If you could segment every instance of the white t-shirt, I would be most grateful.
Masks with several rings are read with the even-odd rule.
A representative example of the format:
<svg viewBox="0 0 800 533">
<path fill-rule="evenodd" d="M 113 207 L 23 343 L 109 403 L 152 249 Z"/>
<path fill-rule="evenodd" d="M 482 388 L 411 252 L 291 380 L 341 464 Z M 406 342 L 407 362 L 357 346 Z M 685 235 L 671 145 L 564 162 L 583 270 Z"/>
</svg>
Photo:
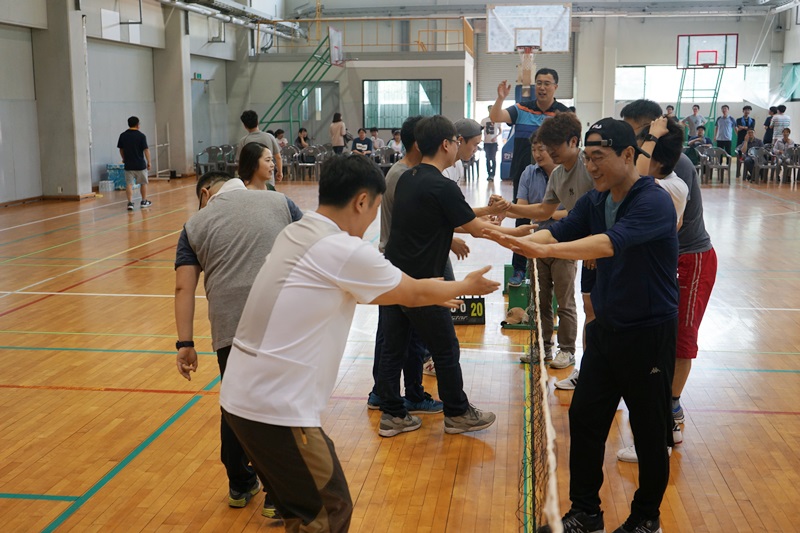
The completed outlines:
<svg viewBox="0 0 800 533">
<path fill-rule="evenodd" d="M 373 149 L 376 150 L 385 147 L 386 145 L 385 141 L 379 137 L 371 137 L 373 144 Z"/>
<path fill-rule="evenodd" d="M 442 173 L 446 177 L 458 184 L 464 176 L 464 168 L 462 160 L 457 160 L 453 166 L 444 169 Z"/>
<path fill-rule="evenodd" d="M 370 244 L 341 230 L 333 221 L 315 212 L 309 212 L 300 221 L 287 227 L 278 237 L 253 285 L 234 339 L 220 393 L 220 403 L 227 412 L 246 419 L 274 425 L 292 427 L 321 427 L 321 418 L 333 390 L 357 303 L 367 303 L 398 286 L 403 273 L 390 263 Z"/>
<path fill-rule="evenodd" d="M 683 180 L 679 178 L 674 171 L 662 179 L 657 179 L 656 182 L 669 193 L 671 197 L 676 210 L 677 218 L 677 222 L 680 227 L 681 224 L 689 193 L 688 185 Z"/>
<path fill-rule="evenodd" d="M 501 133 L 501 124 L 494 122 L 488 117 L 481 121 L 481 126 L 483 126 L 483 132 L 484 136 L 483 141 L 485 143 L 497 143 L 497 140 Z"/>
</svg>

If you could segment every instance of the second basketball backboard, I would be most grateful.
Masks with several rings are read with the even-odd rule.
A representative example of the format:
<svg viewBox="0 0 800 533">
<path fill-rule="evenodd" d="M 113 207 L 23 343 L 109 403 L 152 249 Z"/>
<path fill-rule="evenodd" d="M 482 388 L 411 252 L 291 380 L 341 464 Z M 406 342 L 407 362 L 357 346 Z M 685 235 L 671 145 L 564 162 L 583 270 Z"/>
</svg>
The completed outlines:
<svg viewBox="0 0 800 533">
<path fill-rule="evenodd" d="M 696 35 L 678 35 L 676 67 L 680 69 L 725 68 L 736 68 L 738 61 L 738 34 L 700 34 Z"/>
<path fill-rule="evenodd" d="M 487 53 L 514 53 L 518 47 L 533 47 L 536 53 L 559 52 L 566 52 L 570 51 L 571 17 L 571 4 L 533 5 L 491 5 L 487 6 Z"/>
</svg>

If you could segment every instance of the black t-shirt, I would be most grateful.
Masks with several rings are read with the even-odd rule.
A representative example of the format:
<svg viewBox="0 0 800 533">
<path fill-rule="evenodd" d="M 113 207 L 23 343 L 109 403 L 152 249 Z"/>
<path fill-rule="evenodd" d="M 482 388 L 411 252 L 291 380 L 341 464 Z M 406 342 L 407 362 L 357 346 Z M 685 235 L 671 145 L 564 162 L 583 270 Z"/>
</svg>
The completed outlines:
<svg viewBox="0 0 800 533">
<path fill-rule="evenodd" d="M 545 111 L 540 110 L 535 99 L 519 103 L 507 108 L 511 119 L 510 124 L 514 126 L 514 141 L 513 154 L 510 171 L 510 176 L 516 186 L 525 168 L 531 164 L 531 147 L 530 138 L 532 134 L 536 132 L 544 120 L 553 116 L 558 112 L 567 112 L 569 108 L 554 100 L 553 104 Z"/>
<path fill-rule="evenodd" d="M 125 170 L 143 170 L 147 169 L 147 162 L 144 156 L 144 151 L 148 148 L 146 136 L 138 130 L 128 129 L 120 135 L 117 147 L 123 151 L 124 162 Z"/>
<path fill-rule="evenodd" d="M 474 219 L 475 215 L 456 183 L 445 177 L 436 167 L 426 164 L 421 164 L 404 173 L 399 179 L 395 190 L 390 237 L 384 254 L 389 261 L 409 276 L 418 279 L 443 276 L 452 241 L 454 228 L 464 225 Z"/>
</svg>

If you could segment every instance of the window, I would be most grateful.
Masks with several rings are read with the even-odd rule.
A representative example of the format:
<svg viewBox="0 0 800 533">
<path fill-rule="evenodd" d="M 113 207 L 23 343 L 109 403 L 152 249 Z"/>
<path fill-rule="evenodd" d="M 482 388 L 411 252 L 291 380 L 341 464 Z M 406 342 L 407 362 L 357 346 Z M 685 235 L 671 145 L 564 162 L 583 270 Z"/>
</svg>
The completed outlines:
<svg viewBox="0 0 800 533">
<path fill-rule="evenodd" d="M 442 84 L 441 80 L 364 80 L 363 85 L 363 115 L 365 128 L 376 127 L 380 129 L 399 129 L 407 117 L 418 115 L 429 116 L 441 113 L 441 98 Z"/>
<path fill-rule="evenodd" d="M 660 102 L 676 102 L 679 93 L 683 71 L 671 66 L 653 65 L 649 66 L 617 67 L 616 72 L 615 100 L 624 101 L 644 98 Z M 766 100 L 769 87 L 769 67 L 765 65 L 746 66 L 742 64 L 735 69 L 725 69 L 717 97 L 719 102 L 743 102 L 746 95 L 754 95 Z M 686 71 L 686 75 L 682 100 L 686 102 L 711 102 L 716 85 L 719 69 L 691 69 Z M 696 91 L 693 95 L 691 89 Z"/>
</svg>

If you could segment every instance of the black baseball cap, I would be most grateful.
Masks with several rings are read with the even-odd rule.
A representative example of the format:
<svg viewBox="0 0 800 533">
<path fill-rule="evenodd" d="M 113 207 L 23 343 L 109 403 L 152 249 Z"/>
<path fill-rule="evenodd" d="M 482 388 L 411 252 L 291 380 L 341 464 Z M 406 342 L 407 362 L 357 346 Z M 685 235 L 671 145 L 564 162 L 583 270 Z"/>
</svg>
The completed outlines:
<svg viewBox="0 0 800 533">
<path fill-rule="evenodd" d="M 631 125 L 624 121 L 609 117 L 600 120 L 592 125 L 586 132 L 584 140 L 584 146 L 599 146 L 612 147 L 616 149 L 623 149 L 630 146 L 634 148 L 637 153 L 644 155 L 649 158 L 651 155 L 641 149 L 638 145 L 635 133 Z M 601 135 L 602 141 L 588 141 L 588 137 L 593 134 Z"/>
</svg>

